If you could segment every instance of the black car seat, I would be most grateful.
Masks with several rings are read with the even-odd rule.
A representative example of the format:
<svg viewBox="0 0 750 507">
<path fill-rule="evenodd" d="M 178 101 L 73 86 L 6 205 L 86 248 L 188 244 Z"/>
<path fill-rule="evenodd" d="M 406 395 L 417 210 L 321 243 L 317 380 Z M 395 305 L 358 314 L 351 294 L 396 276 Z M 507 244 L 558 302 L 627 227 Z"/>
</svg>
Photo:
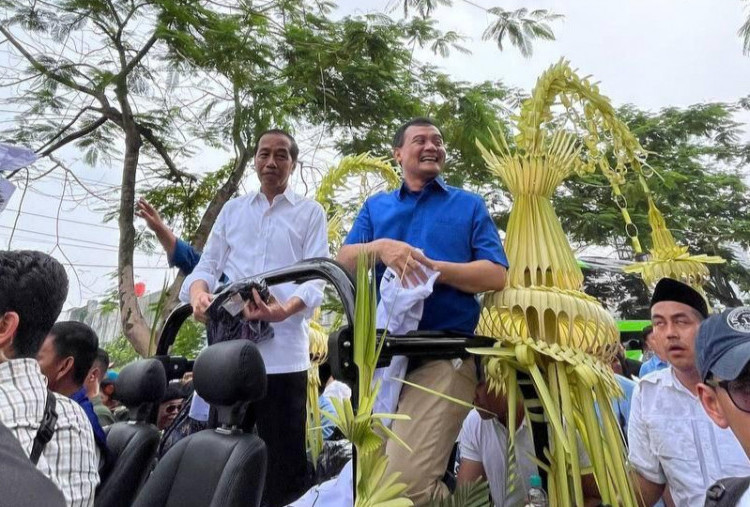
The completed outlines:
<svg viewBox="0 0 750 507">
<path fill-rule="evenodd" d="M 266 394 L 266 375 L 263 360 L 255 345 L 245 339 L 216 343 L 204 349 L 195 361 L 193 378 L 196 392 L 216 410 L 217 427 L 198 432 L 179 441 L 161 459 L 135 501 L 134 506 L 211 507 L 260 506 L 265 479 L 267 456 L 266 445 L 257 435 L 242 433 L 241 424 L 251 402 L 261 400 Z"/>
<path fill-rule="evenodd" d="M 129 409 L 128 421 L 116 423 L 106 428 L 110 467 L 96 491 L 95 502 L 96 507 L 123 507 L 130 506 L 152 467 L 160 437 L 160 433 L 154 425 L 148 423 L 147 419 L 155 403 L 159 403 L 166 389 L 166 374 L 161 362 L 154 359 L 144 359 L 126 366 L 120 373 L 115 384 L 116 398 Z"/>
</svg>

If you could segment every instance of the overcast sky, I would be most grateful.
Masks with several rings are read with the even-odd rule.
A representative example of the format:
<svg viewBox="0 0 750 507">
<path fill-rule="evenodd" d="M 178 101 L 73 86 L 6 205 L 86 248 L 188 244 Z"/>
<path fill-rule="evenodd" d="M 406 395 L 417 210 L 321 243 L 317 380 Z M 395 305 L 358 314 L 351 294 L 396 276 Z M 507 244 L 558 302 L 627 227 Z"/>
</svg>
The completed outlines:
<svg viewBox="0 0 750 507">
<path fill-rule="evenodd" d="M 632 103 L 640 107 L 655 110 L 668 106 L 680 106 L 709 101 L 733 101 L 750 94 L 750 58 L 743 56 L 737 32 L 746 14 L 745 3 L 735 0 L 546 0 L 526 1 L 472 0 L 485 8 L 497 5 L 510 10 L 524 6 L 530 9 L 545 8 L 566 16 L 553 25 L 557 41 L 534 43 L 534 56 L 526 60 L 510 45 L 501 53 L 492 42 L 481 42 L 481 34 L 489 21 L 486 12 L 462 0 L 455 0 L 453 7 L 440 7 L 436 15 L 443 30 L 455 30 L 471 38 L 463 44 L 473 50 L 470 56 L 455 53 L 445 60 L 426 52 L 418 52 L 418 58 L 438 65 L 458 79 L 469 81 L 502 80 L 507 84 L 529 90 L 544 69 L 564 56 L 583 74 L 591 74 L 615 104 Z M 115 281 L 106 276 L 116 268 L 118 231 L 114 223 L 102 225 L 98 199 L 81 199 L 86 193 L 75 185 L 73 195 L 63 200 L 59 213 L 64 221 L 55 222 L 63 186 L 63 173 L 58 172 L 33 185 L 25 196 L 12 248 L 31 248 L 49 251 L 55 244 L 55 234 L 59 234 L 63 252 L 76 267 L 79 280 L 70 268 L 71 286 L 66 307 L 79 306 L 114 286 Z M 119 175 L 115 170 L 94 169 L 79 163 L 72 166 L 83 182 L 110 201 L 117 202 Z M 153 290 L 160 288 L 165 278 L 172 276 L 164 256 L 138 253 L 136 257 L 136 278 Z M 394 0 L 342 0 L 341 15 L 383 12 Z M 4 213 L 0 214 L 0 245 L 6 247 L 21 199 L 20 189 Z M 219 167 L 215 155 L 196 159 L 194 171 Z M 255 179 L 250 177 L 246 189 L 255 187 Z M 68 264 L 58 249 L 53 255 Z M 5 127 L 9 118 L 0 112 Z"/>
</svg>

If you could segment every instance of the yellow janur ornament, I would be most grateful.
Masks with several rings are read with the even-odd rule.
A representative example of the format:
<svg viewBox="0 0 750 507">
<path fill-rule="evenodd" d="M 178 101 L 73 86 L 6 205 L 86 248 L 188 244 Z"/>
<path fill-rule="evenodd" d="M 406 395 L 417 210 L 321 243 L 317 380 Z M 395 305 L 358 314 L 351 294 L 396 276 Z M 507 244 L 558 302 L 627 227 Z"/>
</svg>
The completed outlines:
<svg viewBox="0 0 750 507">
<path fill-rule="evenodd" d="M 619 333 L 613 318 L 598 301 L 582 292 L 583 276 L 551 203 L 551 198 L 562 181 L 576 172 L 602 170 L 613 182 L 642 151 L 623 124 L 617 120 L 609 103 L 588 80 L 579 78 L 566 62 L 561 61 L 544 73 L 516 119 L 519 132 L 514 149 L 502 138 L 494 138 L 491 146 L 478 145 L 490 170 L 502 180 L 514 198 L 504 243 L 510 265 L 506 290 L 486 294 L 477 333 L 497 338 L 497 345 L 489 349 L 474 349 L 470 352 L 487 356 L 486 366 L 490 389 L 506 393 L 511 407 L 519 395 L 517 373 L 529 375 L 543 409 L 549 430 L 548 467 L 548 490 L 551 506 L 575 506 L 583 504 L 581 457 L 578 453 L 578 440 L 582 442 L 590 460 L 604 504 L 634 506 L 637 502 L 626 464 L 626 454 L 620 429 L 609 401 L 622 393 L 609 365 L 619 345 Z M 583 139 L 574 132 L 558 128 L 548 129 L 545 122 L 551 119 L 550 108 L 560 96 L 563 107 L 571 109 L 576 101 L 585 104 L 583 118 L 577 118 L 587 131 Z M 606 130 L 619 146 L 617 166 L 610 168 L 597 133 Z M 515 410 L 509 410 L 509 436 L 516 434 Z M 589 148 L 582 156 L 583 145 Z"/>
</svg>

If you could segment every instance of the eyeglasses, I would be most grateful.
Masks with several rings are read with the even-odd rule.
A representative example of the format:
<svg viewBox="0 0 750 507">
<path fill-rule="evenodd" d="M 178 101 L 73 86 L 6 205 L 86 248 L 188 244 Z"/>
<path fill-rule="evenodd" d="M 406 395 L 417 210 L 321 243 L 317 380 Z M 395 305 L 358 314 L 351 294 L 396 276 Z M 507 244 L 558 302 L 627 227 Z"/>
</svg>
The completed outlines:
<svg viewBox="0 0 750 507">
<path fill-rule="evenodd" d="M 750 413 L 750 379 L 743 379 L 730 381 L 722 380 L 718 381 L 712 379 L 705 382 L 714 388 L 719 387 L 726 390 L 731 400 L 738 409 L 744 412 Z"/>
</svg>

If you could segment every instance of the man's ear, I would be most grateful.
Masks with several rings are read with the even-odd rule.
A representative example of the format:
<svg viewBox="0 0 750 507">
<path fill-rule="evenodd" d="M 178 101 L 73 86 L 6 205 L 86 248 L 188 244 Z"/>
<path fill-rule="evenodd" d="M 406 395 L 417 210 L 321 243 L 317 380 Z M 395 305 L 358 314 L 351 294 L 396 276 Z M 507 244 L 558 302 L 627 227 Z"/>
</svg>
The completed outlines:
<svg viewBox="0 0 750 507">
<path fill-rule="evenodd" d="M 21 320 L 16 312 L 9 311 L 4 313 L 0 319 L 0 350 L 3 351 L 6 357 L 12 357 L 11 351 L 14 338 Z"/>
<path fill-rule="evenodd" d="M 71 373 L 74 366 L 74 358 L 71 356 L 67 356 L 59 362 L 58 371 L 58 378 L 62 378 Z"/>
<path fill-rule="evenodd" d="M 401 166 L 401 149 L 402 148 L 398 147 L 393 149 L 393 157 L 397 164 L 397 165 Z"/>
<path fill-rule="evenodd" d="M 721 428 L 726 429 L 729 425 L 728 421 L 725 415 L 722 407 L 718 399 L 718 392 L 713 388 L 703 383 L 696 384 L 699 398 L 704 409 L 708 416 Z"/>
</svg>

